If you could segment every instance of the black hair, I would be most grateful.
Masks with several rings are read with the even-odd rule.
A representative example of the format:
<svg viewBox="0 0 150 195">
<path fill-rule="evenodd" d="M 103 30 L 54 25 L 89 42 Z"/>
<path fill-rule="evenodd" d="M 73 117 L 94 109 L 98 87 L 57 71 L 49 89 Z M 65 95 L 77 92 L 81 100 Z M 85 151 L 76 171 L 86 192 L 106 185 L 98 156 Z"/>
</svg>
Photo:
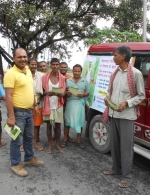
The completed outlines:
<svg viewBox="0 0 150 195">
<path fill-rule="evenodd" d="M 39 65 L 44 62 L 45 64 L 46 62 L 45 61 L 41 61 L 37 63 L 39 64 Z"/>
<path fill-rule="evenodd" d="M 82 71 L 82 66 L 79 64 L 75 64 L 73 67 L 73 71 L 75 67 L 77 67 L 81 69 L 81 73 Z"/>
<path fill-rule="evenodd" d="M 116 48 L 115 48 L 113 52 L 113 55 L 115 51 L 116 53 L 116 50 L 119 54 L 124 55 L 125 53 L 125 61 L 128 62 L 129 62 L 131 57 L 132 57 L 132 52 L 130 48 L 131 47 L 125 46 L 120 46 Z"/>
<path fill-rule="evenodd" d="M 53 62 L 58 62 L 60 65 L 60 62 L 58 58 L 52 58 L 50 62 L 51 65 Z"/>
<path fill-rule="evenodd" d="M 31 61 L 36 61 L 37 64 L 37 59 L 33 58 L 30 58 L 28 61 L 29 64 Z"/>
<path fill-rule="evenodd" d="M 65 62 L 60 62 L 60 65 L 65 64 L 68 68 L 68 64 Z"/>
</svg>

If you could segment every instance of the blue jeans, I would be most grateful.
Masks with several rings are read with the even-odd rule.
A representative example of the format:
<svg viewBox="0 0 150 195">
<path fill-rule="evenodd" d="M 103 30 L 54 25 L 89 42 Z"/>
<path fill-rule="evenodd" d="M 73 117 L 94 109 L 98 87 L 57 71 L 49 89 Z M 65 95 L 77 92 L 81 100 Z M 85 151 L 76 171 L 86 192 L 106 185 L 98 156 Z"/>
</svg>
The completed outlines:
<svg viewBox="0 0 150 195">
<path fill-rule="evenodd" d="M 15 140 L 12 139 L 10 145 L 10 154 L 11 166 L 15 166 L 19 164 L 21 160 L 21 156 L 20 147 L 23 143 L 24 151 L 25 151 L 24 160 L 25 162 L 30 160 L 34 157 L 33 146 L 33 138 L 34 126 L 33 119 L 31 111 L 25 111 L 14 109 L 15 117 L 16 121 L 16 125 L 21 128 L 21 132 L 17 139 Z"/>
</svg>

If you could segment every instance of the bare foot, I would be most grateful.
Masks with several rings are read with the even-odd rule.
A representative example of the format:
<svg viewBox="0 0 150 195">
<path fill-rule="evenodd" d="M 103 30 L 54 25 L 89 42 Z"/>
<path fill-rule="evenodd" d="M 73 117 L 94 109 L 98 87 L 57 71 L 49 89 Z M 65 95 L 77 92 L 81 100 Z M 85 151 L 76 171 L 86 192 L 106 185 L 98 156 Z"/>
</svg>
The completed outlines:
<svg viewBox="0 0 150 195">
<path fill-rule="evenodd" d="M 52 143 L 54 145 L 56 145 L 56 141 L 54 139 Z"/>
<path fill-rule="evenodd" d="M 68 142 L 73 143 L 76 141 L 70 137 L 68 137 L 67 140 Z"/>
<path fill-rule="evenodd" d="M 47 154 L 51 154 L 52 152 L 52 145 L 50 144 L 47 149 L 46 152 Z"/>
<path fill-rule="evenodd" d="M 6 143 L 3 139 L 0 143 L 0 148 L 6 145 Z"/>
<path fill-rule="evenodd" d="M 61 153 L 65 151 L 57 144 L 55 145 L 57 146 L 55 146 L 57 150 Z"/>
<path fill-rule="evenodd" d="M 41 151 L 44 149 L 43 147 L 37 144 L 33 144 L 33 147 L 38 150 Z"/>
</svg>

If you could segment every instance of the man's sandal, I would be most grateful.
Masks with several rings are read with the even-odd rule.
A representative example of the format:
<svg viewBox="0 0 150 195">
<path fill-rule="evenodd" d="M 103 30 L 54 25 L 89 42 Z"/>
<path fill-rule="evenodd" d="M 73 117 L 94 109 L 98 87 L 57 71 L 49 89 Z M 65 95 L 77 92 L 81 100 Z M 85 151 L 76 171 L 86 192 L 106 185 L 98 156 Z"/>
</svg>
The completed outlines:
<svg viewBox="0 0 150 195">
<path fill-rule="evenodd" d="M 68 136 L 68 140 L 67 141 L 71 143 L 74 143 L 75 141 L 75 140 L 69 137 Z"/>
<path fill-rule="evenodd" d="M 133 180 L 131 179 L 126 179 L 122 180 L 122 181 L 118 183 L 119 187 L 123 188 L 127 188 L 131 186 L 133 182 Z"/>
<path fill-rule="evenodd" d="M 114 171 L 110 170 L 104 170 L 103 173 L 105 175 L 116 175 Z"/>
<path fill-rule="evenodd" d="M 82 149 L 85 149 L 85 145 L 82 143 L 80 142 L 76 144 Z"/>
</svg>

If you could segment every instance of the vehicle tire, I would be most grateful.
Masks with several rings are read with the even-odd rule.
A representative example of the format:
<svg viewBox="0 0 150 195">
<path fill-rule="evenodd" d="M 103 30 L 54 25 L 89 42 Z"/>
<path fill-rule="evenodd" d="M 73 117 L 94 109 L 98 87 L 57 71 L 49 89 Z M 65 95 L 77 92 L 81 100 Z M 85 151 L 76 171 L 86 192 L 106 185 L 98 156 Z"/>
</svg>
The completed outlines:
<svg viewBox="0 0 150 195">
<path fill-rule="evenodd" d="M 104 124 L 103 122 L 102 115 L 97 115 L 93 117 L 90 123 L 89 130 L 90 139 L 91 143 L 96 150 L 101 153 L 108 153 L 110 150 L 110 128 L 108 124 Z"/>
</svg>

